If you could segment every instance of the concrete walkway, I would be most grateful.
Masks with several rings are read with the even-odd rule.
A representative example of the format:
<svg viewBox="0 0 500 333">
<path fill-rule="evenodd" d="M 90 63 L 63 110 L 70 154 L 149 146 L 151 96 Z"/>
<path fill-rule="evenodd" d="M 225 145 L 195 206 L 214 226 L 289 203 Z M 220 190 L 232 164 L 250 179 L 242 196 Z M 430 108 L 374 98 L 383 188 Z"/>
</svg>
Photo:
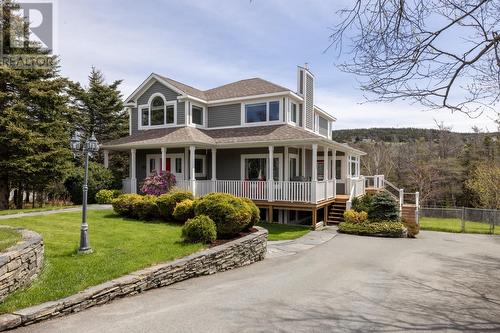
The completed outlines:
<svg viewBox="0 0 500 333">
<path fill-rule="evenodd" d="M 66 208 L 51 210 L 43 211 L 39 211 L 23 213 L 18 213 L 6 215 L 0 215 L 0 220 L 33 216 L 43 215 L 47 215 L 66 212 L 72 212 L 81 211 L 83 207 L 79 206 L 77 207 Z M 110 209 L 113 207 L 110 205 L 106 205 L 92 204 L 87 206 L 89 210 L 101 210 Z"/>
<path fill-rule="evenodd" d="M 337 235 L 337 227 L 327 227 L 320 230 L 312 231 L 305 235 L 299 238 L 294 240 L 274 241 L 268 241 L 267 248 L 267 253 L 266 258 L 272 258 L 293 255 L 303 251 L 308 250 L 312 248 L 322 244 L 330 240 Z"/>
</svg>

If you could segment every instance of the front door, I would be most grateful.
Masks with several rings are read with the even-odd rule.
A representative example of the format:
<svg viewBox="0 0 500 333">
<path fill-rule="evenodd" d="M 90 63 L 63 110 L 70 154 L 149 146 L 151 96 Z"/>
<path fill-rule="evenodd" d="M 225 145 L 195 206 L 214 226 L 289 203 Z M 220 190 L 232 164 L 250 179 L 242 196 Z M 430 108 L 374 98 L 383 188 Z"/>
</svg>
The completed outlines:
<svg viewBox="0 0 500 333">
<path fill-rule="evenodd" d="M 183 154 L 166 154 L 165 170 L 171 173 L 179 180 L 184 180 L 184 171 L 183 173 L 184 164 L 183 162 L 184 158 Z M 150 176 L 160 172 L 162 169 L 162 165 L 161 154 L 148 154 L 146 156 L 147 176 Z"/>
</svg>

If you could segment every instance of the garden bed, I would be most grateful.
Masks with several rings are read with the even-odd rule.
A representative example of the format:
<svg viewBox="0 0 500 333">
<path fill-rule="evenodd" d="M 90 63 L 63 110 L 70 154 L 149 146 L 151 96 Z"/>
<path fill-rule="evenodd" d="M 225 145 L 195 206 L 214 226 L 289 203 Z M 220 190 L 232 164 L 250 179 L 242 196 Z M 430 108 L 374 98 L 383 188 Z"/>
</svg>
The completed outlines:
<svg viewBox="0 0 500 333">
<path fill-rule="evenodd" d="M 342 233 L 366 236 L 380 237 L 397 238 L 403 238 L 407 237 L 407 230 L 402 223 L 398 222 L 375 222 L 353 223 L 343 222 L 339 224 L 338 232 Z"/>
</svg>

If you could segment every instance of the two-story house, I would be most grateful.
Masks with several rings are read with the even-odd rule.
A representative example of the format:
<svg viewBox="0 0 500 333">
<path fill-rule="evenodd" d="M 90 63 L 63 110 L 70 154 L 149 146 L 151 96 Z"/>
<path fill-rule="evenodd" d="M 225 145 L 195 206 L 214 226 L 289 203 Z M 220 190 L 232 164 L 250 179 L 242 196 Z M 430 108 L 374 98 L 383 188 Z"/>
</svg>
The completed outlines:
<svg viewBox="0 0 500 333">
<path fill-rule="evenodd" d="M 339 219 L 349 197 L 364 193 L 365 182 L 360 173 L 360 157 L 364 152 L 332 140 L 331 135 L 336 119 L 329 113 L 314 104 L 314 76 L 307 66 L 297 68 L 297 89 L 292 90 L 259 78 L 246 79 L 203 91 L 163 76 L 152 74 L 126 99 L 130 122 L 130 135 L 104 144 L 105 165 L 111 151 L 130 151 L 130 177 L 124 180 L 124 191 L 136 193 L 145 177 L 160 171 L 167 171 L 176 175 L 176 186 L 192 191 L 197 197 L 210 192 L 224 192 L 252 199 L 262 209 L 263 219 L 291 223 L 307 220 L 315 227 L 318 220 L 333 222 L 335 218 Z"/>
</svg>

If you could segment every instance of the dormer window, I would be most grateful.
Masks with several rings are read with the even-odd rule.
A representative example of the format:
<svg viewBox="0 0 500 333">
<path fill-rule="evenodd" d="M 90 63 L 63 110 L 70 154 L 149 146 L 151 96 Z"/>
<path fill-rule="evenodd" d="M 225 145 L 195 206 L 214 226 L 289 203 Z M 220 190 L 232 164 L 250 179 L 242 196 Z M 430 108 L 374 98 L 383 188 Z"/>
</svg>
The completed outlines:
<svg viewBox="0 0 500 333">
<path fill-rule="evenodd" d="M 139 108 L 140 114 L 140 121 L 141 119 L 140 127 L 144 128 L 147 127 L 164 127 L 176 124 L 175 123 L 175 101 L 166 101 L 162 95 L 153 96 L 150 99 L 149 104 L 143 105 Z"/>
</svg>

